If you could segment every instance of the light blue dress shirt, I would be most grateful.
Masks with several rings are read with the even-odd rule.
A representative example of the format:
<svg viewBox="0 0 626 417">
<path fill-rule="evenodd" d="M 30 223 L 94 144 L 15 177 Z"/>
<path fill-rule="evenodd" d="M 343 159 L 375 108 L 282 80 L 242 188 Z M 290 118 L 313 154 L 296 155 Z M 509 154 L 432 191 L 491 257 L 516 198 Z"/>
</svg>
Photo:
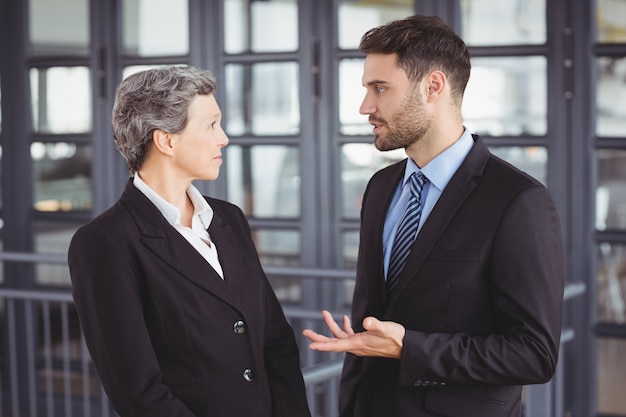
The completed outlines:
<svg viewBox="0 0 626 417">
<path fill-rule="evenodd" d="M 473 146 L 474 141 L 469 130 L 465 129 L 461 137 L 451 146 L 438 155 L 420 170 L 429 179 L 422 190 L 421 197 L 422 211 L 418 228 L 418 233 L 451 178 L 458 169 Z M 384 274 L 387 275 L 391 250 L 398 226 L 407 206 L 410 195 L 410 188 L 408 184 L 408 179 L 412 173 L 419 173 L 420 169 L 410 157 L 407 162 L 403 179 L 397 187 L 386 216 L 383 233 L 383 244 Z"/>
</svg>

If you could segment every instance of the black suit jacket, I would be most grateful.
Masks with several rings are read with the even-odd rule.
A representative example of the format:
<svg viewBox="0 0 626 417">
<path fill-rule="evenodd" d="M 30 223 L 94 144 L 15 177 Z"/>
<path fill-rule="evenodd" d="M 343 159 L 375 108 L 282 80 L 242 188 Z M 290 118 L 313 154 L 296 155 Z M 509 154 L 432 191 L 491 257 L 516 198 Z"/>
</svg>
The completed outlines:
<svg viewBox="0 0 626 417">
<path fill-rule="evenodd" d="M 198 417 L 231 416 L 310 416 L 299 365 L 299 354 L 293 333 L 262 269 L 243 212 L 225 201 L 207 198 L 215 213 L 209 232 L 216 245 L 226 280 L 221 279 L 200 254 L 169 224 L 158 210 L 130 181 L 119 201 L 110 209 L 77 231 L 70 244 L 69 261 L 75 303 L 87 345 L 103 385 L 116 411 L 122 416 L 193 416 Z"/>
<path fill-rule="evenodd" d="M 368 184 L 362 204 L 360 246 L 352 314 L 353 322 L 359 326 L 364 317 L 371 315 L 383 320 L 391 320 L 406 326 L 406 332 L 401 359 L 363 358 L 347 354 L 341 383 L 340 416 L 399 416 L 498 417 L 521 415 L 521 391 L 523 385 L 547 382 L 552 376 L 556 367 L 560 337 L 563 291 L 563 260 L 560 227 L 556 209 L 546 188 L 537 181 L 491 154 L 479 138 L 475 138 L 474 146 L 443 192 L 417 237 L 393 294 L 388 298 L 384 287 L 382 236 L 385 216 L 394 192 L 405 170 L 406 160 L 375 173 Z"/>
</svg>

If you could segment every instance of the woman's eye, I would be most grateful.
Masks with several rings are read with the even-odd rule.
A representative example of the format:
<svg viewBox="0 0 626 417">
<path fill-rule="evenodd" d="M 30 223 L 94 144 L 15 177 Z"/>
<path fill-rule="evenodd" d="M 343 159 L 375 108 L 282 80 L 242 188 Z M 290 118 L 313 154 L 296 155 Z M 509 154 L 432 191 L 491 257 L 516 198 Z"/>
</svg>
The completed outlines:
<svg viewBox="0 0 626 417">
<path fill-rule="evenodd" d="M 210 125 L 210 126 L 212 129 L 216 128 L 217 122 L 212 122 Z"/>
</svg>

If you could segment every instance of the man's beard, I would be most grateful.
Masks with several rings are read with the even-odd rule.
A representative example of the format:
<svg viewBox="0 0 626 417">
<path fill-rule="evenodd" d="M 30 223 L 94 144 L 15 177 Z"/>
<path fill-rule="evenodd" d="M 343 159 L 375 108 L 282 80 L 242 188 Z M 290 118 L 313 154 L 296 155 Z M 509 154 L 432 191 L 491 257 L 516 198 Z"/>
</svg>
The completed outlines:
<svg viewBox="0 0 626 417">
<path fill-rule="evenodd" d="M 428 113 L 424 110 L 424 106 L 416 91 L 406 95 L 402 103 L 398 106 L 397 111 L 393 114 L 388 122 L 382 119 L 370 116 L 370 120 L 384 125 L 387 130 L 386 134 L 381 132 L 376 135 L 374 144 L 379 151 L 389 151 L 402 148 L 406 148 L 411 145 L 422 139 L 430 129 L 432 124 L 432 119 Z"/>
</svg>

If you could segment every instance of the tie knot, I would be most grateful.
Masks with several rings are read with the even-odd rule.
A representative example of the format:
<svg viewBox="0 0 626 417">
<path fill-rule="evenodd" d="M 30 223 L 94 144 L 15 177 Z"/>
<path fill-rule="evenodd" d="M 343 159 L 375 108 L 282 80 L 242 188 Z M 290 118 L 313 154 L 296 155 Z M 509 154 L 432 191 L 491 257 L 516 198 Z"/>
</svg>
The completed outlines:
<svg viewBox="0 0 626 417">
<path fill-rule="evenodd" d="M 411 194 L 415 196 L 419 199 L 423 188 L 425 184 L 428 180 L 421 171 L 419 173 L 415 173 L 411 174 L 410 178 L 409 178 L 411 190 Z"/>
</svg>

